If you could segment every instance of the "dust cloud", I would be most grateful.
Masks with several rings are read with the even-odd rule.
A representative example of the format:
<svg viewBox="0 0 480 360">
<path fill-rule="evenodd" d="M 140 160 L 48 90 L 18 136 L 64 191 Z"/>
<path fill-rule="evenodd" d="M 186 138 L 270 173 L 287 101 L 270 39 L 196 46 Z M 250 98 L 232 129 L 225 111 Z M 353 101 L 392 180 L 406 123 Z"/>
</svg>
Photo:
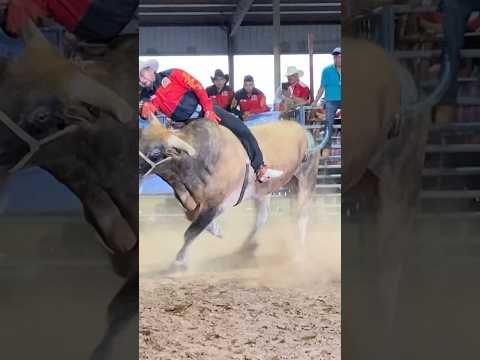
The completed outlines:
<svg viewBox="0 0 480 360">
<path fill-rule="evenodd" d="M 254 256 L 239 251 L 254 222 L 253 204 L 248 202 L 228 211 L 218 219 L 223 238 L 217 238 L 204 231 L 194 242 L 187 257 L 188 267 L 187 272 L 167 276 L 162 273 L 173 261 L 183 242 L 183 234 L 190 223 L 179 213 L 178 205 L 169 203 L 141 203 L 142 217 L 140 232 L 140 359 L 172 358 L 177 359 L 340 359 L 340 215 L 327 218 L 317 208 L 313 208 L 308 226 L 304 257 L 298 257 L 301 246 L 295 217 L 287 212 L 285 199 L 276 199 L 272 201 L 270 219 L 257 236 L 259 245 Z M 164 215 L 148 217 L 160 213 Z"/>
</svg>

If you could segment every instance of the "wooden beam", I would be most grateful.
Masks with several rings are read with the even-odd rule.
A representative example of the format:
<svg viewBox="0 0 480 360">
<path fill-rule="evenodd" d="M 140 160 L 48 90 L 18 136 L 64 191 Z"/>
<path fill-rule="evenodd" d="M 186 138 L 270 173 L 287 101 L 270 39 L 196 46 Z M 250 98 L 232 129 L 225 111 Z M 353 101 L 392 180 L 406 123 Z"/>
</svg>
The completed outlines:
<svg viewBox="0 0 480 360">
<path fill-rule="evenodd" d="M 230 23 L 231 25 L 231 29 L 230 36 L 234 36 L 243 21 L 251 6 L 254 0 L 240 0 L 238 4 L 235 12 L 232 16 Z"/>
<path fill-rule="evenodd" d="M 280 0 L 273 0 L 273 43 L 274 65 L 274 84 L 275 90 L 274 94 L 280 85 L 281 81 L 281 66 L 280 59 L 281 61 L 280 54 L 281 56 L 280 47 Z"/>
</svg>

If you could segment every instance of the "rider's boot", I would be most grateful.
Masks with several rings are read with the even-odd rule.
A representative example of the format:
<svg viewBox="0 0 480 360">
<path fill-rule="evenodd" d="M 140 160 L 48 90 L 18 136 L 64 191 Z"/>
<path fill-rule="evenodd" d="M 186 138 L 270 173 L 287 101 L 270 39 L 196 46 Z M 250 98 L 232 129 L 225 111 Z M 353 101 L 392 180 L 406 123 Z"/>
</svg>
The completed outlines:
<svg viewBox="0 0 480 360">
<path fill-rule="evenodd" d="M 279 170 L 269 169 L 266 165 L 262 165 L 259 169 L 256 174 L 257 176 L 257 180 L 262 183 L 282 176 L 284 172 Z"/>
</svg>

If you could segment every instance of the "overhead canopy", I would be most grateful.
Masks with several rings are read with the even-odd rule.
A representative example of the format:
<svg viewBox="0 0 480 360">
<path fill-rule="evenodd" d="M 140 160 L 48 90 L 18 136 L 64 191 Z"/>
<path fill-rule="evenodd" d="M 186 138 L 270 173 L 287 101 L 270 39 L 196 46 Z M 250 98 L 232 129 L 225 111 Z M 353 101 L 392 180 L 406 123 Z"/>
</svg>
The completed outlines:
<svg viewBox="0 0 480 360">
<path fill-rule="evenodd" d="M 244 25 L 272 25 L 273 21 L 272 0 L 147 0 L 143 0 L 139 6 L 139 18 L 142 26 L 199 26 L 218 25 L 231 28 L 240 22 Z M 314 0 L 281 0 L 281 25 L 333 24 L 340 24 L 341 12 L 341 1 Z"/>
</svg>

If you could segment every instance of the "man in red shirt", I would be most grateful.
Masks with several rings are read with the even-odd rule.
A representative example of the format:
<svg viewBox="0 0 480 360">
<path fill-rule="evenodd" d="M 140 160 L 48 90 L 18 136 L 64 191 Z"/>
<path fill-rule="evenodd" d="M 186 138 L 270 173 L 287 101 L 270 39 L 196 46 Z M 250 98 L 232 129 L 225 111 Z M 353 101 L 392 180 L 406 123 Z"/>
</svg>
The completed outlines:
<svg viewBox="0 0 480 360">
<path fill-rule="evenodd" d="M 218 106 L 225 110 L 229 111 L 233 99 L 234 93 L 232 89 L 227 84 L 229 80 L 229 74 L 225 75 L 221 69 L 217 69 L 213 77 L 211 77 L 212 81 L 215 84 L 206 88 L 207 93 L 213 104 Z"/>
<path fill-rule="evenodd" d="M 99 42 L 108 42 L 118 35 L 133 17 L 138 6 L 138 0 L 0 0 L 0 7 L 6 8 L 6 21 L 2 26 L 7 33 L 11 35 L 17 35 L 19 31 L 26 23 L 29 18 L 36 23 L 41 17 L 50 17 L 80 39 L 84 41 Z"/>
<path fill-rule="evenodd" d="M 303 105 L 311 103 L 310 89 L 307 85 L 300 81 L 300 79 L 304 74 L 303 70 L 298 69 L 294 66 L 289 66 L 285 75 L 288 81 L 288 88 L 284 91 L 282 86 L 277 89 L 276 96 L 274 104 L 274 109 L 277 111 L 285 111 L 287 102 L 291 104 L 298 105 Z"/>
<path fill-rule="evenodd" d="M 186 122 L 200 118 L 206 118 L 229 129 L 238 137 L 245 149 L 250 159 L 251 165 L 255 171 L 259 182 L 264 182 L 283 175 L 282 171 L 270 169 L 264 164 L 262 153 L 255 138 L 247 126 L 240 121 L 235 115 L 213 104 L 199 81 L 185 71 L 178 69 L 171 69 L 157 73 L 158 63 L 154 59 L 140 64 L 139 69 L 139 83 L 142 88 L 141 98 L 143 105 L 141 109 L 141 116 L 146 118 L 152 113 L 158 110 L 176 122 Z"/>
<path fill-rule="evenodd" d="M 234 98 L 232 102 L 231 109 L 236 112 L 238 105 L 240 108 L 240 116 L 243 121 L 247 120 L 251 115 L 259 113 L 267 112 L 270 110 L 266 103 L 266 98 L 264 94 L 259 89 L 255 88 L 253 76 L 247 74 L 244 78 L 244 85 L 242 89 L 236 92 Z"/>
</svg>

